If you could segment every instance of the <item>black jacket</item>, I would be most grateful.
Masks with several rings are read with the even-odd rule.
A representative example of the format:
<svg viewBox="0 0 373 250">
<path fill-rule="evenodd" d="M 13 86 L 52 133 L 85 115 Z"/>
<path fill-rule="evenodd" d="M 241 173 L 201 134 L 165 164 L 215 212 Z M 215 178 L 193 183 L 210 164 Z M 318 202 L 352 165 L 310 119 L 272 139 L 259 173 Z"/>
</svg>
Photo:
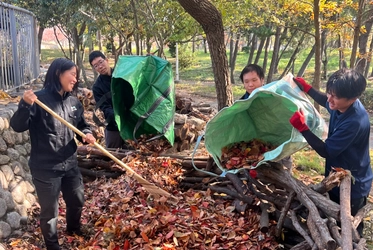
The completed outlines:
<svg viewBox="0 0 373 250">
<path fill-rule="evenodd" d="M 106 99 L 99 107 L 100 109 L 104 114 L 105 119 L 107 123 L 106 129 L 110 131 L 118 131 L 118 127 L 116 123 L 114 113 L 111 94 L 108 96 L 104 96 L 111 91 L 111 82 L 112 76 L 106 75 L 99 75 L 92 88 L 93 93 L 96 103 L 98 103 L 101 99 L 102 98 L 106 98 Z"/>
<path fill-rule="evenodd" d="M 37 104 L 29 105 L 22 99 L 19 104 L 18 110 L 15 112 L 10 121 L 10 126 L 17 132 L 21 132 L 29 130 L 31 142 L 31 152 L 29 162 L 30 169 L 39 169 L 59 170 L 66 171 L 77 166 L 77 157 L 76 153 L 77 147 L 74 137 L 74 132 L 51 115 Z M 39 100 L 68 122 L 80 130 L 84 133 L 91 133 L 90 127 L 86 122 L 84 118 L 84 110 L 82 105 L 78 99 L 67 92 L 63 97 L 57 92 L 52 92 L 44 89 L 35 93 Z M 81 140 L 81 137 L 77 135 L 77 139 Z"/>
</svg>

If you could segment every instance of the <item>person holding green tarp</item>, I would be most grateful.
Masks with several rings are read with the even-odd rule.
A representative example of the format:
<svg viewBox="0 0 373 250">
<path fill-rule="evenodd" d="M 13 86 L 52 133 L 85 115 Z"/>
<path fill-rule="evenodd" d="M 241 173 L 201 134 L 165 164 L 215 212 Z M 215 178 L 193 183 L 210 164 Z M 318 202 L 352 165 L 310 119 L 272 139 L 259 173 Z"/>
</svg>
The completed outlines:
<svg viewBox="0 0 373 250">
<path fill-rule="evenodd" d="M 247 64 L 241 72 L 240 76 L 240 80 L 243 82 L 246 93 L 239 99 L 242 100 L 247 99 L 254 90 L 264 85 L 264 74 L 263 70 L 259 65 L 255 64 Z M 290 170 L 292 169 L 292 160 L 291 156 L 290 156 L 278 161 Z"/>
<path fill-rule="evenodd" d="M 96 72 L 100 74 L 96 80 L 92 88 L 93 94 L 98 107 L 104 114 L 105 119 L 107 123 L 105 129 L 105 144 L 107 148 L 121 148 L 125 146 L 125 141 L 121 138 L 119 130 L 115 120 L 112 99 L 111 88 L 111 84 L 113 69 L 109 66 L 108 60 L 102 52 L 98 51 L 92 51 L 89 56 L 89 62 Z"/>
<path fill-rule="evenodd" d="M 317 103 L 326 108 L 330 115 L 328 138 L 324 141 L 313 134 L 306 123 L 302 112 L 296 111 L 290 119 L 290 123 L 301 133 L 311 147 L 322 157 L 326 159 L 325 168 L 325 176 L 329 175 L 333 168 L 342 168 L 350 171 L 354 179 L 351 183 L 351 215 L 355 216 L 359 209 L 366 205 L 368 196 L 372 186 L 373 173 L 371 168 L 369 150 L 370 124 L 368 113 L 358 98 L 365 90 L 367 83 L 363 75 L 356 71 L 351 69 L 341 69 L 332 74 L 327 82 L 326 90 L 326 94 L 318 91 L 311 86 L 302 78 L 298 77 L 293 79 L 301 89 L 314 99 Z M 340 204 L 340 192 L 339 187 L 335 187 L 329 193 L 330 199 Z M 363 223 L 360 223 L 357 230 L 361 236 L 363 229 Z"/>
</svg>

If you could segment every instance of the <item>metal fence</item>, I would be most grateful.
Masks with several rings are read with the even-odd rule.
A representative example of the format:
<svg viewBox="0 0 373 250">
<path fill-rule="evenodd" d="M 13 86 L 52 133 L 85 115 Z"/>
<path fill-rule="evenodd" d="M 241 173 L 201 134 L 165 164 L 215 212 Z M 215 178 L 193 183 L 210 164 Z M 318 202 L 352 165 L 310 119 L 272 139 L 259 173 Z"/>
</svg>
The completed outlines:
<svg viewBox="0 0 373 250">
<path fill-rule="evenodd" d="M 32 13 L 24 9 L 0 2 L 0 89 L 4 91 L 9 91 L 28 83 L 38 77 L 40 68 L 37 35 L 36 18 Z"/>
</svg>

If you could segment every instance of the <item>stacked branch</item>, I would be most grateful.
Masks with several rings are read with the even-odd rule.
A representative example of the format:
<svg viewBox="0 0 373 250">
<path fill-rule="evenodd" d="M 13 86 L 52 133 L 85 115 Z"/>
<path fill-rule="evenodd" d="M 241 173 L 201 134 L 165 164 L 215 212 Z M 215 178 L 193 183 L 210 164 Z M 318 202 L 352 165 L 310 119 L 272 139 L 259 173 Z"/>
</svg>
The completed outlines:
<svg viewBox="0 0 373 250">
<path fill-rule="evenodd" d="M 338 185 L 340 186 L 342 201 L 349 201 L 351 175 L 346 171 L 333 172 L 321 182 L 316 185 L 308 186 L 292 176 L 290 172 L 280 164 L 271 162 L 267 165 L 262 165 L 256 169 L 256 175 L 250 174 L 250 170 L 244 170 L 238 174 L 225 174 L 226 178 L 219 177 L 221 170 L 217 168 L 210 158 L 194 160 L 194 166 L 201 170 L 215 173 L 218 176 L 212 176 L 200 171 L 196 171 L 192 165 L 190 159 L 185 159 L 181 164 L 186 171 L 185 176 L 180 186 L 185 188 L 210 189 L 219 197 L 230 198 L 237 211 L 242 212 L 249 208 L 255 207 L 261 211 L 260 224 L 261 231 L 264 233 L 268 232 L 270 217 L 278 222 L 273 232 L 280 240 L 285 232 L 296 232 L 302 237 L 294 237 L 294 233 L 289 233 L 289 238 L 298 239 L 298 242 L 287 243 L 285 235 L 285 246 L 290 249 L 324 249 L 333 250 L 342 247 L 342 249 L 365 249 L 365 239 L 360 237 L 356 229 L 363 218 L 371 208 L 370 204 L 360 210 L 354 218 L 350 214 L 350 202 L 344 202 L 340 205 L 330 200 L 326 194 L 329 190 Z"/>
</svg>

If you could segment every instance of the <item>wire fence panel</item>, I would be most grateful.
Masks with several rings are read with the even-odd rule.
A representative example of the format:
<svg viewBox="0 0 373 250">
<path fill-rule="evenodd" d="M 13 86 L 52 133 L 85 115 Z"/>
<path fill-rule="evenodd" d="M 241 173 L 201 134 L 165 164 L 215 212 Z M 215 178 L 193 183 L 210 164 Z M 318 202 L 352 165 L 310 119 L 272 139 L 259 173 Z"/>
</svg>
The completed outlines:
<svg viewBox="0 0 373 250">
<path fill-rule="evenodd" d="M 40 68 L 39 55 L 37 37 L 37 26 L 35 16 L 30 12 L 24 9 L 0 2 L 0 90 L 7 91 L 13 90 L 25 84 L 29 83 L 33 80 L 38 77 Z"/>
</svg>

